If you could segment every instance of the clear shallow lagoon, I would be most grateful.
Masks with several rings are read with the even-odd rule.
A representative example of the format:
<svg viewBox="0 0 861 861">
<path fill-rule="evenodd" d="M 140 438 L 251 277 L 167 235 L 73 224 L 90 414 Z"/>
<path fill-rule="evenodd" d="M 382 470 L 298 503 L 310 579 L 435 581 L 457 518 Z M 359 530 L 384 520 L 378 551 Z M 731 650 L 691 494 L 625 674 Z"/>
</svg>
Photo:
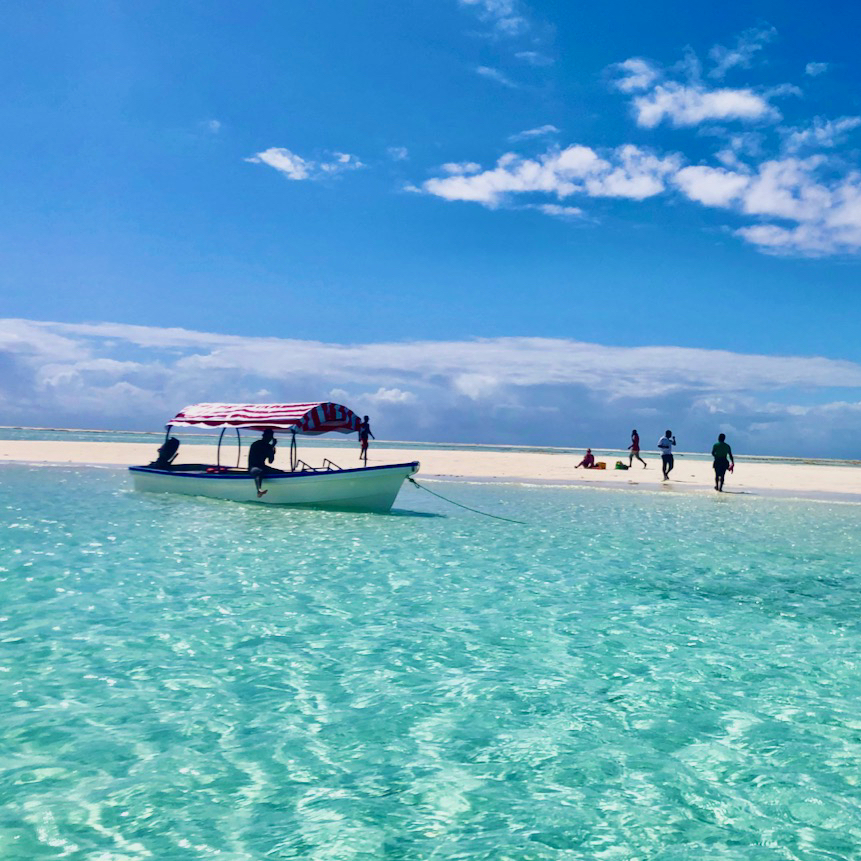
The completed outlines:
<svg viewBox="0 0 861 861">
<path fill-rule="evenodd" d="M 407 486 L 393 517 L 293 511 L 132 492 L 124 470 L 0 466 L 0 731 L 4 776 L 0 791 L 0 859 L 128 859 L 250 861 L 277 859 L 512 859 L 648 859 L 652 861 L 859 858 L 861 839 L 861 539 L 858 506 L 743 498 L 454 483 L 428 485 L 469 505 L 529 521 L 524 527 L 481 518 Z"/>
</svg>

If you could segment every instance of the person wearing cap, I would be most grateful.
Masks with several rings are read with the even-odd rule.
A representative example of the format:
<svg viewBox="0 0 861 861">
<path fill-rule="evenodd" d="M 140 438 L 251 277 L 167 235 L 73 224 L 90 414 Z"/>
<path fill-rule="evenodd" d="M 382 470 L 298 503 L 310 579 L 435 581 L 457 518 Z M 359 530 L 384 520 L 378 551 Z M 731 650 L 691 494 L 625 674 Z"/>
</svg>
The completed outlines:
<svg viewBox="0 0 861 861">
<path fill-rule="evenodd" d="M 265 473 L 282 472 L 268 465 L 275 459 L 275 448 L 277 441 L 274 437 L 274 432 L 270 427 L 263 430 L 262 437 L 251 444 L 248 455 L 248 470 L 254 478 L 258 499 L 269 491 L 262 489 L 262 480 Z"/>
<path fill-rule="evenodd" d="M 591 451 L 591 449 L 587 449 L 586 454 L 582 460 L 575 468 L 583 467 L 587 469 L 594 468 L 595 463 L 595 459 Z"/>
</svg>

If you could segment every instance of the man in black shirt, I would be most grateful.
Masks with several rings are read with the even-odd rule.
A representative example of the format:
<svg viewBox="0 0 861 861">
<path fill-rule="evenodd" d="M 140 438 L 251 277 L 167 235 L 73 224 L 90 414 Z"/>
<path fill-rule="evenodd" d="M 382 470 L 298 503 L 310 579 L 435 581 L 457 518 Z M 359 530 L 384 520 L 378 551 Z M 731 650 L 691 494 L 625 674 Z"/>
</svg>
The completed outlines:
<svg viewBox="0 0 861 861">
<path fill-rule="evenodd" d="M 365 465 L 367 466 L 367 458 L 369 438 L 375 438 L 370 429 L 369 420 L 369 416 L 365 416 L 359 427 L 360 456 L 360 460 L 364 460 Z"/>
<path fill-rule="evenodd" d="M 275 460 L 275 448 L 277 441 L 271 428 L 266 428 L 263 432 L 261 438 L 251 444 L 248 455 L 248 470 L 254 478 L 257 491 L 257 497 L 260 498 L 269 491 L 262 489 L 262 478 L 265 473 L 279 472 L 281 471 L 267 465 Z"/>
</svg>

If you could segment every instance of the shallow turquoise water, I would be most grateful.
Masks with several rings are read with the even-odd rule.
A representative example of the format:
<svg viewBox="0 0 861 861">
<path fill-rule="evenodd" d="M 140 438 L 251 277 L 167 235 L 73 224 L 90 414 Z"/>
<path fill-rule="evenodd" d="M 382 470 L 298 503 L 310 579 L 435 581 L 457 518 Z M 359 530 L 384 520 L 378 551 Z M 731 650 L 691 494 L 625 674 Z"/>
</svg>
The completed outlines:
<svg viewBox="0 0 861 861">
<path fill-rule="evenodd" d="M 522 527 L 478 517 L 407 487 L 393 517 L 295 511 L 131 492 L 124 470 L 0 467 L 0 734 L 4 776 L 0 789 L 0 859 L 333 859 L 660 859 L 848 859 L 861 857 L 861 544 L 858 507 L 745 498 L 451 483 L 428 485 L 469 505 L 529 521 Z"/>
</svg>

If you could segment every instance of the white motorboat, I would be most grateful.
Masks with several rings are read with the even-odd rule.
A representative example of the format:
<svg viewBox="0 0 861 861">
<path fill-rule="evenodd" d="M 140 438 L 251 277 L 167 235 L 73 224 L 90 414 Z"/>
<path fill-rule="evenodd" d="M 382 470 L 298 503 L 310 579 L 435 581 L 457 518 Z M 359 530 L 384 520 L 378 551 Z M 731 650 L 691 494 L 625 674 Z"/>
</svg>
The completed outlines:
<svg viewBox="0 0 861 861">
<path fill-rule="evenodd" d="M 306 404 L 198 404 L 187 407 L 168 422 L 165 443 L 159 450 L 159 458 L 148 466 L 130 466 L 136 490 L 175 493 L 262 504 L 383 513 L 390 510 L 404 481 L 419 470 L 418 462 L 343 469 L 327 459 L 317 468 L 297 459 L 296 435 L 317 435 L 330 432 L 359 432 L 360 418 L 346 407 L 331 403 Z M 254 474 L 238 465 L 230 467 L 221 465 L 221 450 L 224 433 L 234 427 L 239 442 L 241 429 L 261 431 L 280 430 L 290 433 L 290 471 L 266 469 L 260 477 L 265 493 L 259 497 Z M 198 427 L 221 428 L 216 464 L 175 463 L 179 443 L 169 433 L 174 427 Z"/>
</svg>

